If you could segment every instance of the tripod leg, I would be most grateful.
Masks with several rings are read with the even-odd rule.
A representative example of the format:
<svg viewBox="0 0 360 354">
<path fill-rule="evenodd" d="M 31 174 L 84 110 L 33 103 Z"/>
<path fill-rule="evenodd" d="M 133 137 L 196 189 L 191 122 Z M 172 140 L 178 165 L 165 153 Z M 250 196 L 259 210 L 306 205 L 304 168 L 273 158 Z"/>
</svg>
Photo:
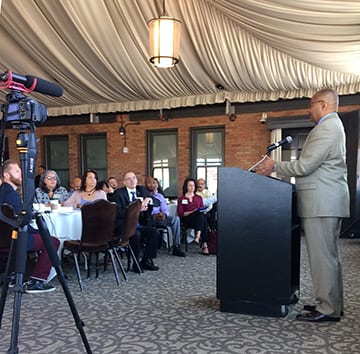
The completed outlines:
<svg viewBox="0 0 360 354">
<path fill-rule="evenodd" d="M 15 267 L 16 281 L 14 289 L 14 299 L 13 312 L 12 323 L 11 340 L 10 347 L 7 353 L 18 353 L 18 339 L 20 318 L 21 306 L 21 301 L 23 290 L 23 280 L 25 272 L 26 266 L 27 242 L 27 226 L 23 227 L 20 227 L 16 243 L 16 250 Z"/>
<path fill-rule="evenodd" d="M 7 296 L 10 279 L 11 273 L 14 266 L 15 259 L 16 245 L 16 239 L 12 239 L 10 246 L 8 259 L 7 261 L 5 273 L 6 275 L 4 281 L 4 282 L 1 293 L 0 302 L 0 329 L 1 327 L 3 314 Z"/>
<path fill-rule="evenodd" d="M 70 308 L 77 327 L 81 336 L 84 345 L 88 354 L 91 354 L 92 352 L 90 347 L 85 333 L 83 328 L 84 324 L 79 315 L 67 284 L 65 276 L 61 266 L 61 262 L 56 251 L 51 239 L 48 229 L 42 215 L 38 214 L 36 216 L 36 222 L 39 230 L 47 253 L 57 273 L 58 279 L 62 287 Z"/>
</svg>

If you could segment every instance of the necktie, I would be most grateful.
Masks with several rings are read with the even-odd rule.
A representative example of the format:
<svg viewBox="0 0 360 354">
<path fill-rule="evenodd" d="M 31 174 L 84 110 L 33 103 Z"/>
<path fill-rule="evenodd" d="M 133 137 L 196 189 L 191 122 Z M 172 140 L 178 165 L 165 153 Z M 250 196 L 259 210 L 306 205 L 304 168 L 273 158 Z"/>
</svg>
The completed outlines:
<svg viewBox="0 0 360 354">
<path fill-rule="evenodd" d="M 136 196 L 136 192 L 132 191 L 131 190 L 132 200 L 130 201 L 135 201 L 137 199 Z"/>
</svg>

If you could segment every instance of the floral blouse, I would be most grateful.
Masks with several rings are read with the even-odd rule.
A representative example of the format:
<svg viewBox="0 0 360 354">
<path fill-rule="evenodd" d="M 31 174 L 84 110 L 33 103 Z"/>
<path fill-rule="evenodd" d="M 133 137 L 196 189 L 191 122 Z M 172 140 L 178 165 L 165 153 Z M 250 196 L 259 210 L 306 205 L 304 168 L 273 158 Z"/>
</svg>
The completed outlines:
<svg viewBox="0 0 360 354">
<path fill-rule="evenodd" d="M 68 192 L 66 188 L 61 186 L 55 190 L 52 198 L 49 197 L 48 193 L 45 192 L 39 188 L 35 188 L 35 201 L 33 202 L 38 203 L 49 204 L 51 200 L 59 200 L 59 203 L 63 203 L 68 197 Z"/>
</svg>

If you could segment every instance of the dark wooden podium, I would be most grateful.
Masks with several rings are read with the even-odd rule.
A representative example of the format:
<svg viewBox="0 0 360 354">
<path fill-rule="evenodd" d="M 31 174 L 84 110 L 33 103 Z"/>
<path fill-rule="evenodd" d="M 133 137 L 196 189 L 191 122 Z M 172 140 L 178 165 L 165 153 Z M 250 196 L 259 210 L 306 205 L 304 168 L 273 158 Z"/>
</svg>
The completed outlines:
<svg viewBox="0 0 360 354">
<path fill-rule="evenodd" d="M 218 243 L 217 266 L 217 296 L 220 300 L 220 311 L 278 317 L 286 316 L 288 312 L 288 305 L 297 301 L 297 293 L 299 289 L 300 233 L 300 225 L 294 211 L 294 193 L 292 185 L 273 178 L 261 176 L 238 168 L 219 168 L 218 200 Z"/>
</svg>

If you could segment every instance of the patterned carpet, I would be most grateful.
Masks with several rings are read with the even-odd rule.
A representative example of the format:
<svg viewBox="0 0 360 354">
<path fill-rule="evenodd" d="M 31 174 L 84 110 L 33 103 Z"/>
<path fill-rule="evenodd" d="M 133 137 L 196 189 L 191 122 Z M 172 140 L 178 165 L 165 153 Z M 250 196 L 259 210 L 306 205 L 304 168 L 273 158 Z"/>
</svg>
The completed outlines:
<svg viewBox="0 0 360 354">
<path fill-rule="evenodd" d="M 129 273 L 129 282 L 122 281 L 120 287 L 116 286 L 115 279 L 110 268 L 97 279 L 84 280 L 84 291 L 80 293 L 73 268 L 69 265 L 64 265 L 64 270 L 69 276 L 68 283 L 79 314 L 85 325 L 84 329 L 93 354 L 124 353 L 212 353 L 283 354 L 288 353 L 315 354 L 360 353 L 360 303 L 360 239 L 341 239 L 341 246 L 343 258 L 346 295 L 345 317 L 338 323 L 306 324 L 295 320 L 296 314 L 300 312 L 304 303 L 311 301 L 311 285 L 305 248 L 302 243 L 301 294 L 299 303 L 290 307 L 288 317 L 274 318 L 219 312 L 219 303 L 216 297 L 216 256 L 205 257 L 199 254 L 199 248 L 191 245 L 187 258 L 170 256 L 164 248 L 160 250 L 156 262 L 161 268 L 159 272 L 146 272 L 142 275 Z M 58 287 L 55 292 L 44 294 L 25 294 L 22 298 L 19 344 L 19 352 L 23 354 L 57 353 L 76 354 L 86 352 L 63 291 L 57 280 L 52 283 Z M 0 332 L 0 353 L 6 353 L 10 345 L 13 295 L 9 294 Z"/>
</svg>

